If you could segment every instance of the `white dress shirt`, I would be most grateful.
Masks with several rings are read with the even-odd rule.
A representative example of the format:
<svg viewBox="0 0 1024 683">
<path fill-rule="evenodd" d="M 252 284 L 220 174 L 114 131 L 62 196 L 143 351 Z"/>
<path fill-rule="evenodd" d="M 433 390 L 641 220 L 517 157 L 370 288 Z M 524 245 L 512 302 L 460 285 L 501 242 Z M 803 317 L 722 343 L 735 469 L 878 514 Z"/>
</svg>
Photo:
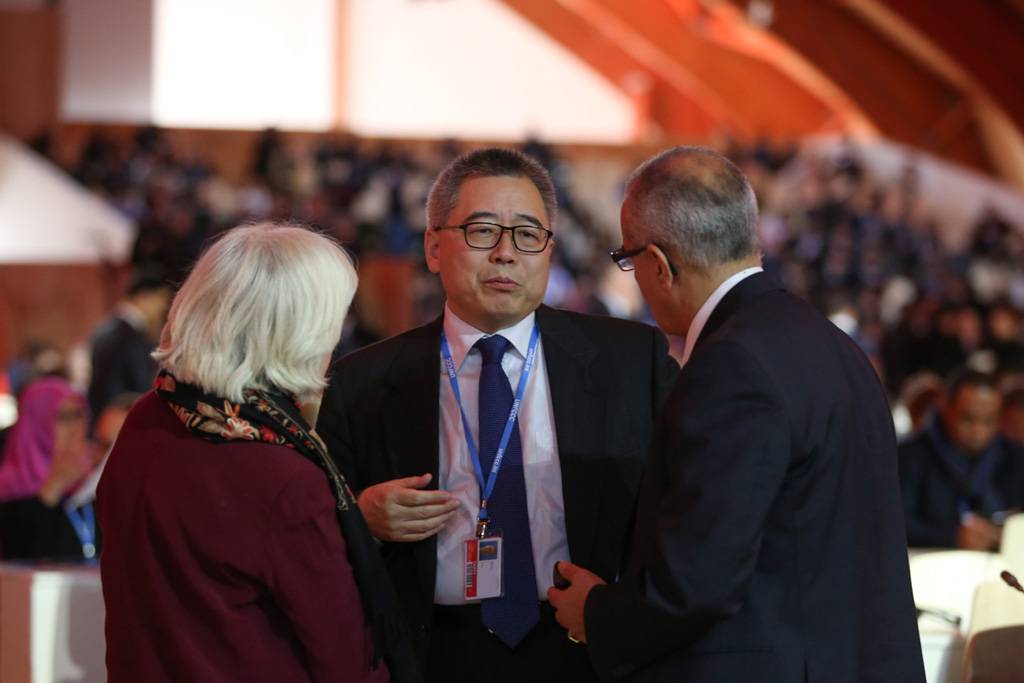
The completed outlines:
<svg viewBox="0 0 1024 683">
<path fill-rule="evenodd" d="M 546 591 L 552 584 L 552 569 L 555 561 L 569 561 L 560 470 L 553 412 L 543 349 L 543 340 L 539 337 L 534 364 L 526 385 L 518 418 L 520 431 L 529 521 L 539 599 L 546 599 Z M 438 533 L 435 604 L 464 605 L 464 542 L 474 537 L 480 504 L 480 487 L 469 453 L 458 405 L 449 380 L 442 353 L 439 359 L 440 386 L 439 437 L 439 488 L 448 491 L 462 502 L 454 518 Z M 482 355 L 472 346 L 485 334 L 460 319 L 445 306 L 444 329 L 455 367 L 462 404 L 474 441 L 478 444 L 478 394 Z M 534 313 L 514 326 L 497 332 L 511 342 L 501 363 L 514 392 L 518 385 L 535 320 Z M 503 465 L 498 473 L 495 488 L 502 486 Z M 493 520 L 494 526 L 500 528 L 500 520 Z"/>
<path fill-rule="evenodd" d="M 763 272 L 763 268 L 759 266 L 745 269 L 731 276 L 721 283 L 701 307 L 692 321 L 685 338 L 685 344 L 683 357 L 679 366 L 684 366 L 688 360 L 697 341 L 706 323 L 719 303 L 731 289 L 744 279 L 758 272 Z"/>
</svg>

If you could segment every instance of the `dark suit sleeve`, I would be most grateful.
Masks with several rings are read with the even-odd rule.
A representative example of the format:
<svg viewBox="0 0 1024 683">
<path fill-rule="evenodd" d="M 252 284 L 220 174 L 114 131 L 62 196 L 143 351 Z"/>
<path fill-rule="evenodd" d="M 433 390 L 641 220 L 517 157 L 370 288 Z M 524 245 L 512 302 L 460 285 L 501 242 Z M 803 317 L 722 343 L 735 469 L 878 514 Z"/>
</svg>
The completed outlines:
<svg viewBox="0 0 1024 683">
<path fill-rule="evenodd" d="M 354 492 L 359 491 L 367 485 L 361 482 L 357 466 L 352 438 L 343 394 L 340 384 L 332 380 L 323 397 L 316 424 L 316 430 L 325 444 L 328 454 L 332 458 L 344 477 L 350 489 Z"/>
<path fill-rule="evenodd" d="M 632 559 L 619 583 L 593 588 L 585 607 L 585 628 L 592 660 L 601 676 L 609 679 L 628 675 L 652 660 L 691 641 L 741 608 L 757 561 L 764 523 L 787 470 L 790 447 L 789 424 L 764 372 L 746 352 L 733 345 L 721 343 L 702 349 L 700 359 L 684 368 L 667 401 L 653 445 L 641 495 Z"/>
</svg>

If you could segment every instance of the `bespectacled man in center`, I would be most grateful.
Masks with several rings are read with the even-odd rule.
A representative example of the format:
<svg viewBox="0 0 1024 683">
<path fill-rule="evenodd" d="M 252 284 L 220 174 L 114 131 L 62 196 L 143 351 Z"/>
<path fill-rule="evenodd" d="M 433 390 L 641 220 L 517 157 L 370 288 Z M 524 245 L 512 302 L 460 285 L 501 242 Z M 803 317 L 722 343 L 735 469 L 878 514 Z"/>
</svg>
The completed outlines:
<svg viewBox="0 0 1024 683">
<path fill-rule="evenodd" d="M 358 498 L 359 505 L 377 539 L 414 634 L 427 681 L 597 681 L 584 646 L 571 641 L 546 599 L 555 562 L 570 560 L 611 581 L 617 573 L 655 419 L 679 366 L 668 356 L 666 337 L 650 325 L 556 310 L 542 305 L 557 231 L 555 190 L 544 167 L 517 151 L 487 147 L 458 157 L 439 175 L 428 196 L 425 248 L 428 269 L 439 274 L 447 297 L 444 314 L 435 321 L 342 358 L 334 368 L 317 427 Z"/>
</svg>

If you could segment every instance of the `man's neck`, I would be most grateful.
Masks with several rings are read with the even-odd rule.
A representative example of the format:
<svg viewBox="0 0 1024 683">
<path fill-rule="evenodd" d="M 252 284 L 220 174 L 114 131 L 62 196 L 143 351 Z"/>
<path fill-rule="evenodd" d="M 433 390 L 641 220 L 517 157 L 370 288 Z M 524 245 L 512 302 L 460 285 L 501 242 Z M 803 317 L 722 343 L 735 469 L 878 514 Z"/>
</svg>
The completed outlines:
<svg viewBox="0 0 1024 683">
<path fill-rule="evenodd" d="M 454 315 L 461 321 L 486 334 L 491 335 L 513 327 L 532 315 L 536 311 L 531 311 L 524 316 L 513 318 L 500 318 L 496 319 L 491 317 L 475 315 L 467 315 L 452 308 L 447 302 L 445 308 L 446 312 Z"/>
<path fill-rule="evenodd" d="M 682 295 L 681 300 L 683 317 L 685 325 L 681 334 L 685 335 L 699 311 L 716 290 L 727 280 L 737 274 L 747 269 L 761 266 L 760 255 L 737 261 L 733 261 L 717 266 L 706 272 L 691 270 L 685 267 L 679 276 Z"/>
</svg>

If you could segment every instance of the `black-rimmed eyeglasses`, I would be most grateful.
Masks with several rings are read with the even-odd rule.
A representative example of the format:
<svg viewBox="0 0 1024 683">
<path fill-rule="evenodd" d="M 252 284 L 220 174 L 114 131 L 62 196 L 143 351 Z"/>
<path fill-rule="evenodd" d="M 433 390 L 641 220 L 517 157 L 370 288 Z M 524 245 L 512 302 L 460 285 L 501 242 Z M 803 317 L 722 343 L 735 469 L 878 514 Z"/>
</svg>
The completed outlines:
<svg viewBox="0 0 1024 683">
<path fill-rule="evenodd" d="M 635 265 L 633 257 L 640 254 L 645 251 L 650 244 L 658 247 L 664 254 L 671 272 L 673 276 L 678 275 L 678 272 L 665 250 L 655 243 L 651 243 L 634 249 L 627 250 L 623 247 L 610 253 L 610 256 L 614 263 L 623 271 L 629 272 L 635 270 Z"/>
<path fill-rule="evenodd" d="M 510 231 L 514 247 L 519 251 L 526 253 L 538 253 L 544 251 L 548 244 L 553 232 L 542 227 L 533 225 L 502 226 L 498 224 L 482 222 L 474 222 L 456 226 L 437 226 L 434 230 L 451 229 L 461 229 L 464 233 L 466 244 L 470 247 L 476 249 L 491 249 L 498 245 L 505 230 Z"/>
</svg>

